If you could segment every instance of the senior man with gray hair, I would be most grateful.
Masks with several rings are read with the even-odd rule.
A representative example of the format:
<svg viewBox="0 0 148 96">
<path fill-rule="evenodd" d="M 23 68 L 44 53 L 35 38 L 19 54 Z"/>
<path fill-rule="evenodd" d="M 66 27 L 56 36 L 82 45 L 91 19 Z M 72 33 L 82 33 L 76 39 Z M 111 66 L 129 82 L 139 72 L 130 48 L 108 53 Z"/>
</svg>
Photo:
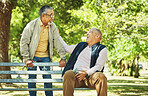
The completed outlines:
<svg viewBox="0 0 148 96">
<path fill-rule="evenodd" d="M 107 79 L 105 75 L 104 76 L 103 71 L 107 58 L 107 49 L 105 45 L 100 44 L 101 38 L 102 38 L 102 34 L 101 31 L 95 28 L 93 28 L 89 30 L 87 34 L 86 42 L 81 42 L 75 45 L 67 45 L 65 41 L 60 37 L 61 40 L 67 53 L 70 53 L 71 55 L 64 69 L 62 74 L 63 78 L 63 96 L 74 96 L 74 88 L 83 87 L 95 88 L 97 92 L 97 96 L 107 96 Z"/>
<path fill-rule="evenodd" d="M 39 15 L 41 16 L 32 21 L 27 24 L 23 31 L 20 43 L 20 48 L 21 54 L 23 57 L 25 64 L 26 62 L 27 70 L 30 71 L 36 71 L 38 67 L 34 66 L 33 67 L 33 62 L 51 62 L 52 60 L 53 52 L 53 48 L 54 46 L 57 50 L 58 55 L 59 54 L 61 58 L 59 67 L 64 67 L 64 66 L 66 62 L 65 55 L 65 51 L 63 46 L 59 38 L 59 36 L 57 28 L 54 22 L 53 23 L 54 16 L 54 12 L 51 6 L 45 5 L 39 11 Z M 36 83 L 28 83 L 28 88 L 36 88 Z M 44 83 L 44 88 L 52 88 L 52 83 Z M 43 70 L 43 68 L 47 70 L 50 70 L 50 66 L 47 66 L 45 67 L 41 65 L 40 67 L 39 65 L 40 70 Z M 46 96 L 53 96 L 53 92 L 51 91 L 45 91 Z M 42 75 L 43 79 L 50 79 L 51 77 L 51 75 Z M 36 96 L 36 91 L 29 91 L 30 96 Z M 36 75 L 29 75 L 29 79 L 36 79 Z"/>
</svg>

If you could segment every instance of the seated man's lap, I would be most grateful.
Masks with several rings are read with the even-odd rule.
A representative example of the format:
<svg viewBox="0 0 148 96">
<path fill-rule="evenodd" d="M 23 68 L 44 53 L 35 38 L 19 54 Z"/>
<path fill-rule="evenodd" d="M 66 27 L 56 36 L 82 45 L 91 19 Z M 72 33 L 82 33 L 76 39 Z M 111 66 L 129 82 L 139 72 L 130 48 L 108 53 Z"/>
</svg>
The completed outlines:
<svg viewBox="0 0 148 96">
<path fill-rule="evenodd" d="M 96 72 L 94 73 L 84 80 L 80 81 L 76 78 L 73 70 L 68 70 L 64 75 L 64 77 L 62 78 L 69 79 L 73 79 L 75 82 L 75 88 L 83 87 L 84 88 L 94 88 L 95 89 L 96 84 L 97 84 L 101 81 L 106 81 L 107 79 L 105 75 L 101 72 Z"/>
<path fill-rule="evenodd" d="M 95 88 L 96 84 L 97 84 L 101 81 L 106 81 L 107 79 L 105 75 L 101 72 L 96 72 L 91 75 L 85 80 L 84 79 L 85 85 L 85 86 L 91 88 Z"/>
</svg>

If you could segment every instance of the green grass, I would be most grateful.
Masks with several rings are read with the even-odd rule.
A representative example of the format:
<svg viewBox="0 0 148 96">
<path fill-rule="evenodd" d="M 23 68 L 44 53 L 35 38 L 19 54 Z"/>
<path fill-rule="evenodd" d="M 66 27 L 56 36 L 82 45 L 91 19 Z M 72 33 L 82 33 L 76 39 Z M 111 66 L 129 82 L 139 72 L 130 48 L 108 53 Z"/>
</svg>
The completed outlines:
<svg viewBox="0 0 148 96">
<path fill-rule="evenodd" d="M 108 82 L 108 96 L 148 96 L 148 77 L 139 77 L 141 78 L 128 77 L 110 76 L 112 77 L 107 77 L 109 78 L 107 82 Z M 28 92 L 26 91 L 17 92 L 15 91 L 1 91 L 0 94 L 0 96 L 29 96 Z M 96 91 L 94 90 L 89 90 L 85 91 L 75 91 L 75 96 L 96 96 Z M 3 84 L 4 87 L 8 87 L 23 88 L 27 88 L 27 84 Z M 54 96 L 62 96 L 62 91 L 54 91 Z M 57 83 L 53 84 L 53 88 L 62 88 L 62 83 L 60 84 L 55 84 Z M 39 91 L 38 94 L 38 96 L 45 96 L 44 93 L 44 91 Z M 37 84 L 38 89 L 39 88 L 43 88 L 44 87 L 43 84 L 39 84 L 41 83 Z"/>
<path fill-rule="evenodd" d="M 113 93 L 119 96 L 148 96 L 148 77 L 141 77 L 137 78 L 131 77 L 121 77 L 123 76 L 116 78 L 112 77 L 111 79 L 107 81 L 109 86 L 108 87 L 108 92 Z M 108 95 L 111 96 L 113 95 Z"/>
<path fill-rule="evenodd" d="M 108 91 L 112 93 L 119 94 L 129 96 L 131 96 L 131 94 L 138 95 L 143 94 L 144 95 L 148 95 L 148 86 L 133 86 L 129 85 L 123 86 L 124 85 L 120 86 L 113 86 L 115 87 L 111 86 L 108 86 Z M 128 95 L 128 94 L 129 94 L 130 95 Z"/>
<path fill-rule="evenodd" d="M 122 77 L 120 77 L 124 79 L 120 80 L 122 79 L 113 79 L 106 81 L 109 83 L 143 83 L 148 84 L 148 78 L 144 78 L 142 79 L 143 78 L 139 79 L 140 78 L 136 79 L 130 80 L 132 79 L 128 80 L 130 79 L 125 79 Z"/>
</svg>

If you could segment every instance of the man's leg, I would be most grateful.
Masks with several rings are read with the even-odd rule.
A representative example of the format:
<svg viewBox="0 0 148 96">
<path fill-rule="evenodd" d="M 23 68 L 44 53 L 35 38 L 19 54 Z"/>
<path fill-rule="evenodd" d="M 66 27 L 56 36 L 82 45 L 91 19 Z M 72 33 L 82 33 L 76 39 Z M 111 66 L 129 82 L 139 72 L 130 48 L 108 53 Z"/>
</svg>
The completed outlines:
<svg viewBox="0 0 148 96">
<path fill-rule="evenodd" d="M 44 57 L 39 59 L 41 59 L 41 62 L 50 62 L 50 61 L 49 57 Z M 44 88 L 52 88 L 52 83 L 44 83 Z M 48 96 L 53 96 L 53 91 L 45 91 L 45 95 Z M 39 67 L 41 71 L 44 67 L 47 71 L 50 71 L 50 66 L 44 66 L 46 67 L 41 66 Z M 51 75 L 50 74 L 48 75 L 42 75 L 43 79 L 51 79 Z"/>
<path fill-rule="evenodd" d="M 44 88 L 52 88 L 52 83 L 44 83 Z M 45 95 L 48 96 L 53 96 L 53 91 L 45 91 Z M 42 75 L 43 79 L 51 79 L 51 75 Z M 50 66 L 46 66 L 45 68 L 46 68 L 48 72 L 50 70 Z M 43 66 L 38 67 L 40 68 L 41 71 L 44 67 L 43 68 Z"/>
<path fill-rule="evenodd" d="M 75 96 L 73 95 L 74 91 L 74 88 L 77 88 L 82 86 L 83 84 L 84 86 L 84 82 L 80 82 L 76 79 L 75 74 L 73 70 L 69 70 L 67 71 L 66 71 L 63 77 L 63 96 Z"/>
<path fill-rule="evenodd" d="M 76 80 L 74 72 L 71 70 L 70 70 L 66 72 L 65 73 L 63 77 L 63 96 L 73 96 L 74 91 L 75 81 Z"/>
<path fill-rule="evenodd" d="M 85 80 L 85 84 L 86 86 L 91 88 L 95 88 L 97 92 L 97 96 L 107 96 L 107 80 L 106 76 L 102 73 L 101 72 L 97 72 L 91 75 Z"/>
<path fill-rule="evenodd" d="M 28 83 L 28 88 L 36 88 L 36 83 Z M 29 67 L 28 66 L 27 71 L 36 71 L 37 69 L 37 67 L 35 65 L 33 68 Z M 27 75 L 30 77 L 27 79 L 36 79 L 36 75 L 31 74 Z M 36 96 L 36 91 L 29 91 L 30 96 Z"/>
</svg>

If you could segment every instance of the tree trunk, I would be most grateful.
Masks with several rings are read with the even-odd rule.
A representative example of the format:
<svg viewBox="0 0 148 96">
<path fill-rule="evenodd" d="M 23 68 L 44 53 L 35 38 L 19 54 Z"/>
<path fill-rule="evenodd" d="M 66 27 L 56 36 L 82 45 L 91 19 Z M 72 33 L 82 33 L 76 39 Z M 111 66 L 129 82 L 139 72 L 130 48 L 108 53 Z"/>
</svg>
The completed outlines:
<svg viewBox="0 0 148 96">
<path fill-rule="evenodd" d="M 0 62 L 9 62 L 8 55 L 8 49 L 9 41 L 10 27 L 11 13 L 12 13 L 13 5 L 8 3 L 4 3 L 0 2 Z M 11 75 L 0 75 L 0 78 L 11 78 Z M 10 70 L 10 67 L 9 67 L 3 66 L 5 67 L 0 67 L 0 70 Z"/>
<path fill-rule="evenodd" d="M 120 69 L 119 74 L 121 77 L 122 75 L 122 62 L 124 59 L 123 58 L 119 61 L 118 65 L 120 66 L 119 71 Z"/>
<path fill-rule="evenodd" d="M 130 76 L 134 76 L 133 75 L 135 64 L 135 59 L 134 57 L 131 67 Z"/>
<path fill-rule="evenodd" d="M 137 57 L 137 62 L 135 68 L 135 76 L 133 77 L 138 78 L 139 76 L 139 65 L 138 67 L 139 61 L 139 54 Z"/>
</svg>

